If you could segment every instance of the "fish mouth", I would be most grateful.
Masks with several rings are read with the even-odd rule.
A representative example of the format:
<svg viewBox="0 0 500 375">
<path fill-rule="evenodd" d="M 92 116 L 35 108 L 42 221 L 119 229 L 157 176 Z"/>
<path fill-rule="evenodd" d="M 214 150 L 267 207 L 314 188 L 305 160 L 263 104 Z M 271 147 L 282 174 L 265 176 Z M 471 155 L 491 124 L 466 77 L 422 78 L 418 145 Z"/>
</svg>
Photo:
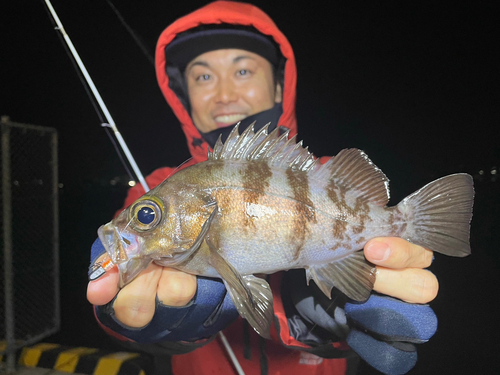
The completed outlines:
<svg viewBox="0 0 500 375">
<path fill-rule="evenodd" d="M 123 242 L 119 233 L 116 228 L 111 222 L 107 224 L 103 225 L 98 229 L 98 236 L 111 259 L 114 264 L 118 265 L 128 260 L 127 252 L 125 250 L 123 246 Z"/>
<path fill-rule="evenodd" d="M 98 230 L 98 236 L 105 249 L 112 261 L 117 267 L 119 271 L 119 286 L 121 288 L 131 282 L 142 270 L 148 266 L 151 260 L 140 257 L 140 249 L 141 247 L 137 237 L 126 233 L 121 233 L 111 222 L 102 226 Z"/>
</svg>

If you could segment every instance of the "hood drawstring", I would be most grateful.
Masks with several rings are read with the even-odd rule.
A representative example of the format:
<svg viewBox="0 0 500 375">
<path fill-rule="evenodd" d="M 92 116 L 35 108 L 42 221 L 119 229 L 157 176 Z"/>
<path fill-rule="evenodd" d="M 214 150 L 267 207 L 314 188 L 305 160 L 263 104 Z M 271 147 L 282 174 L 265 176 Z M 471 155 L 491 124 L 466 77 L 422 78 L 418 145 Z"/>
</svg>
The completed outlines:
<svg viewBox="0 0 500 375">
<path fill-rule="evenodd" d="M 251 360 L 252 356 L 251 344 L 250 339 L 250 326 L 247 320 L 243 319 L 243 340 L 244 346 L 243 345 L 244 355 L 245 360 Z M 268 367 L 267 354 L 265 353 L 266 347 L 266 339 L 258 335 L 258 342 L 260 358 L 261 375 L 268 375 Z"/>
<path fill-rule="evenodd" d="M 251 360 L 252 355 L 251 350 L 250 337 L 249 324 L 248 322 L 245 318 L 243 321 L 243 333 L 244 353 L 244 358 L 247 360 Z"/>
<path fill-rule="evenodd" d="M 267 375 L 268 373 L 268 365 L 267 356 L 265 352 L 266 346 L 266 339 L 261 336 L 258 337 L 259 341 L 260 359 L 261 375 Z"/>
</svg>

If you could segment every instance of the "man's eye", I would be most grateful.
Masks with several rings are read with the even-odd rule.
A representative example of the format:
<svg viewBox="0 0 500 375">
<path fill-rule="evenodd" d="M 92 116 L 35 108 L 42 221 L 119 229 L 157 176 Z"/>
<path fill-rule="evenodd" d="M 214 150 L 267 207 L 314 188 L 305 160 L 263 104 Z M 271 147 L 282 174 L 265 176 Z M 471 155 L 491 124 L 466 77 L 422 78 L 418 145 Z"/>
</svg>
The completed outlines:
<svg viewBox="0 0 500 375">
<path fill-rule="evenodd" d="M 206 74 L 205 74 L 198 76 L 196 80 L 199 81 L 206 81 L 210 79 L 210 75 Z"/>
<path fill-rule="evenodd" d="M 242 69 L 236 72 L 237 76 L 245 76 L 250 74 L 250 71 L 246 69 Z"/>
</svg>

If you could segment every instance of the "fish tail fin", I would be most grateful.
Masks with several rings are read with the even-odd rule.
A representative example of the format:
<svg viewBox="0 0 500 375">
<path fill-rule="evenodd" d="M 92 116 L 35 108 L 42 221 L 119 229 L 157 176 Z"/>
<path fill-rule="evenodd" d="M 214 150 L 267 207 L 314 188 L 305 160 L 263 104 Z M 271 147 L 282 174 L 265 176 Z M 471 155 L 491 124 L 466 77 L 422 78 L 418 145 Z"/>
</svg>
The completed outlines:
<svg viewBox="0 0 500 375">
<path fill-rule="evenodd" d="M 449 256 L 464 257 L 471 253 L 469 240 L 470 236 L 470 225 L 474 195 L 473 180 L 470 175 L 461 173 L 450 175 L 431 182 L 401 201 L 397 207 L 407 219 L 406 231 L 400 236 L 411 242 L 432 250 Z"/>
</svg>

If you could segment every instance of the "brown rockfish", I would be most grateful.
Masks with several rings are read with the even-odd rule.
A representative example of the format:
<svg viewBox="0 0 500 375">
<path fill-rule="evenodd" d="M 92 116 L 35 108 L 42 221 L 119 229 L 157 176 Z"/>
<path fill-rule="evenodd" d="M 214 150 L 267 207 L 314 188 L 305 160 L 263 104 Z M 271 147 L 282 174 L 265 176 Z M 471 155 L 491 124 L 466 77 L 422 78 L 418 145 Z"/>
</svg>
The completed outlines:
<svg viewBox="0 0 500 375">
<path fill-rule="evenodd" d="M 463 256 L 470 254 L 469 234 L 474 192 L 472 178 L 466 174 L 454 174 L 434 181 L 402 200 L 396 207 L 386 207 L 389 200 L 388 178 L 370 160 L 364 152 L 356 149 L 345 149 L 322 165 L 299 143 L 276 130 L 268 135 L 266 126 L 256 133 L 251 126 L 239 136 L 237 126 L 224 144 L 219 140 L 206 161 L 186 168 L 174 174 L 139 199 L 109 223 L 99 228 L 98 234 L 110 258 L 94 266 L 91 279 L 97 278 L 110 266 L 118 265 L 121 287 L 130 282 L 153 261 L 159 265 L 171 267 L 196 275 L 221 278 L 240 314 L 263 336 L 268 337 L 273 315 L 272 296 L 268 283 L 255 275 L 297 268 L 305 268 L 308 282 L 311 278 L 329 298 L 333 286 L 352 299 L 362 301 L 368 298 L 375 280 L 375 266 L 366 261 L 361 250 L 369 239 L 380 236 L 396 236 L 446 255 Z"/>
</svg>

